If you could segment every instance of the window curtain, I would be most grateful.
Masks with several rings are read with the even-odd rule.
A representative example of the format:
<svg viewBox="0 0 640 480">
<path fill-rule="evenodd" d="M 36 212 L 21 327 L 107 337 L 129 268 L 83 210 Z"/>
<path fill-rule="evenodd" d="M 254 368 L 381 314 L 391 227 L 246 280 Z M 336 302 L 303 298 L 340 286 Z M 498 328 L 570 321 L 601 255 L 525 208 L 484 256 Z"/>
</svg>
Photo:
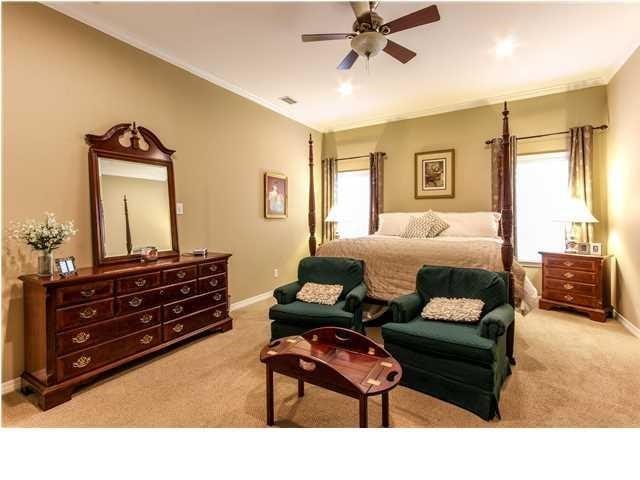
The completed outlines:
<svg viewBox="0 0 640 480">
<path fill-rule="evenodd" d="M 322 243 L 336 239 L 336 226 L 335 222 L 325 222 L 331 208 L 336 204 L 337 162 L 335 158 L 322 159 Z"/>
<path fill-rule="evenodd" d="M 502 165 L 503 143 L 503 138 L 494 138 L 491 144 L 491 190 L 492 198 L 491 205 L 492 211 L 500 213 L 502 209 L 503 193 L 502 187 L 503 171 Z M 516 232 L 516 198 L 515 194 L 516 176 L 517 140 L 517 136 L 511 136 L 509 140 L 510 144 L 510 158 L 509 158 L 511 174 L 511 181 L 513 209 L 513 228 L 512 235 L 514 247 L 514 252 L 517 251 Z M 502 226 L 500 225 L 498 234 L 502 235 Z"/>
<path fill-rule="evenodd" d="M 591 212 L 592 210 L 592 184 L 593 126 L 583 126 L 570 129 L 569 183 L 569 193 L 573 197 L 583 200 Z M 573 231 L 579 242 L 589 242 L 594 238 L 593 231 L 593 224 L 573 224 Z"/>
<path fill-rule="evenodd" d="M 382 152 L 374 152 L 369 154 L 370 160 L 370 199 L 369 234 L 373 234 L 378 230 L 379 222 L 379 214 L 383 212 L 383 170 L 384 158 L 387 156 Z"/>
</svg>

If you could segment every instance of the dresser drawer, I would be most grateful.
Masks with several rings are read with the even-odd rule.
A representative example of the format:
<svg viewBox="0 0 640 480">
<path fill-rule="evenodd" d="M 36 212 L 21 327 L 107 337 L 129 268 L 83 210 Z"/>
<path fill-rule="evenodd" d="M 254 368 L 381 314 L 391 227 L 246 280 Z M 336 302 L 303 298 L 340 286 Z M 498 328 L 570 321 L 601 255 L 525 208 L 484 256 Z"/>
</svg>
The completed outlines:
<svg viewBox="0 0 640 480">
<path fill-rule="evenodd" d="M 154 326 L 159 324 L 161 320 L 161 310 L 159 306 L 155 308 L 129 315 L 91 324 L 84 327 L 77 328 L 61 333 L 57 335 L 57 355 L 63 355 L 95 345 Z"/>
<path fill-rule="evenodd" d="M 584 306 L 596 308 L 600 306 L 598 300 L 592 296 L 581 295 L 558 290 L 549 290 L 545 289 L 543 293 L 543 299 L 547 299 L 572 305 Z"/>
<path fill-rule="evenodd" d="M 571 270 L 555 268 L 548 268 L 544 267 L 543 272 L 545 279 L 550 278 L 563 279 L 582 283 L 597 284 L 597 278 L 596 273 L 587 272 L 583 271 Z"/>
<path fill-rule="evenodd" d="M 164 270 L 162 273 L 163 284 L 167 284 L 182 282 L 194 279 L 197 277 L 197 266 L 193 266 L 191 267 L 180 268 L 176 269 Z"/>
<path fill-rule="evenodd" d="M 196 312 L 215 305 L 221 303 L 221 301 L 215 299 L 220 297 L 220 292 L 209 292 L 188 299 L 172 303 L 163 307 L 164 312 L 163 313 L 165 322 Z M 222 302 L 227 301 L 224 298 Z"/>
<path fill-rule="evenodd" d="M 548 278 L 544 279 L 544 287 L 551 289 L 564 291 L 572 295 L 575 294 L 590 296 L 596 296 L 597 292 L 597 288 L 596 285 L 584 284 L 563 280 Z"/>
<path fill-rule="evenodd" d="M 116 280 L 116 290 L 118 294 L 130 293 L 153 288 L 160 286 L 161 282 L 161 276 L 160 271 L 148 274 L 126 277 Z"/>
<path fill-rule="evenodd" d="M 577 270 L 593 272 L 597 271 L 597 265 L 600 261 L 598 259 L 578 258 L 567 258 L 548 256 L 544 256 L 544 266 L 573 270 Z"/>
<path fill-rule="evenodd" d="M 140 311 L 162 304 L 165 292 L 163 287 L 142 292 L 126 295 L 116 297 L 116 311 L 117 315 L 121 315 Z"/>
<path fill-rule="evenodd" d="M 79 351 L 72 354 L 57 358 L 57 371 L 58 381 L 62 381 L 69 378 L 86 372 L 155 346 L 161 342 L 161 326 L 157 326 L 97 346 Z"/>
<path fill-rule="evenodd" d="M 199 276 L 207 276 L 226 272 L 226 262 L 222 261 L 223 262 L 218 262 L 203 264 L 198 266 L 198 270 Z"/>
<path fill-rule="evenodd" d="M 173 302 L 178 300 L 193 296 L 197 293 L 197 283 L 196 279 L 191 281 L 165 287 L 161 289 L 162 303 L 168 303 Z"/>
<path fill-rule="evenodd" d="M 73 327 L 83 325 L 110 318 L 114 316 L 114 302 L 112 298 L 104 300 L 60 309 L 56 309 L 56 326 L 57 330 L 62 330 Z"/>
<path fill-rule="evenodd" d="M 183 317 L 167 323 L 163 324 L 163 338 L 165 342 L 182 336 L 211 324 L 215 323 L 227 317 L 227 305 L 223 304 L 213 308 L 198 312 L 194 314 Z"/>
<path fill-rule="evenodd" d="M 108 297 L 113 295 L 114 289 L 113 281 L 109 280 L 82 284 L 65 287 L 61 287 L 56 290 L 56 301 L 57 305 L 64 305 L 76 303 L 81 303 Z"/>
<path fill-rule="evenodd" d="M 217 290 L 226 287 L 226 275 L 224 274 L 217 275 L 201 278 L 198 279 L 198 287 L 200 293 L 204 293 L 210 291 Z"/>
</svg>

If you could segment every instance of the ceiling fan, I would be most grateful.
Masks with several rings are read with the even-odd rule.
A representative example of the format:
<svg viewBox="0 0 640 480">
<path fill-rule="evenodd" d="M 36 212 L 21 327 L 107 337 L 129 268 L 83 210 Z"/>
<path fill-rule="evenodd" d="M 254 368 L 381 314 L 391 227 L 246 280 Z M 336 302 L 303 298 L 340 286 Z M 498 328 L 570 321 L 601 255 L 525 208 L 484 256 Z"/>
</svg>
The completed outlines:
<svg viewBox="0 0 640 480">
<path fill-rule="evenodd" d="M 437 7 L 433 5 L 404 16 L 387 23 L 383 19 L 376 11 L 379 2 L 349 2 L 356 17 L 352 33 L 306 34 L 301 35 L 303 42 L 323 41 L 328 40 L 350 39 L 352 49 L 337 67 L 340 71 L 350 69 L 359 56 L 369 59 L 383 51 L 404 64 L 410 61 L 416 53 L 390 40 L 385 36 L 394 33 L 438 21 L 440 17 Z"/>
</svg>

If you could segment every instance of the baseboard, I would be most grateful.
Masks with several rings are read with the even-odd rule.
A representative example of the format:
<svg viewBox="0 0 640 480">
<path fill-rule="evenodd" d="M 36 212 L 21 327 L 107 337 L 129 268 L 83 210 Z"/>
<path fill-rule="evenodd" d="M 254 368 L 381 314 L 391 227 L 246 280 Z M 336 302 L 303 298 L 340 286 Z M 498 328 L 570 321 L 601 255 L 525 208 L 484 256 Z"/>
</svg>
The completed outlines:
<svg viewBox="0 0 640 480">
<path fill-rule="evenodd" d="M 622 315 L 618 312 L 614 310 L 614 318 L 618 320 L 631 334 L 639 338 L 640 338 L 640 328 L 636 326 L 628 320 Z"/>
<path fill-rule="evenodd" d="M 2 395 L 4 395 L 12 392 L 19 389 L 20 387 L 20 377 L 7 381 L 2 383 Z"/>
<path fill-rule="evenodd" d="M 255 296 L 251 297 L 235 302 L 230 305 L 230 311 L 236 310 L 250 305 L 267 299 L 273 297 L 273 290 L 265 292 Z"/>
</svg>

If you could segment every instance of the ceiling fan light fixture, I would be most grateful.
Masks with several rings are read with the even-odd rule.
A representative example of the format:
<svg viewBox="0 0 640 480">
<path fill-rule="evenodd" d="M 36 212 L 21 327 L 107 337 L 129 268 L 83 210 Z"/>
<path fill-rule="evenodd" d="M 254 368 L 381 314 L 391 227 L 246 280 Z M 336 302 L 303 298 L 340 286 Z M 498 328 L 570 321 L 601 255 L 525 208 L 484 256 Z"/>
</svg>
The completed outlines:
<svg viewBox="0 0 640 480">
<path fill-rule="evenodd" d="M 387 38 L 379 32 L 362 32 L 351 40 L 351 48 L 361 56 L 367 58 L 373 57 L 382 51 L 387 46 Z"/>
</svg>

